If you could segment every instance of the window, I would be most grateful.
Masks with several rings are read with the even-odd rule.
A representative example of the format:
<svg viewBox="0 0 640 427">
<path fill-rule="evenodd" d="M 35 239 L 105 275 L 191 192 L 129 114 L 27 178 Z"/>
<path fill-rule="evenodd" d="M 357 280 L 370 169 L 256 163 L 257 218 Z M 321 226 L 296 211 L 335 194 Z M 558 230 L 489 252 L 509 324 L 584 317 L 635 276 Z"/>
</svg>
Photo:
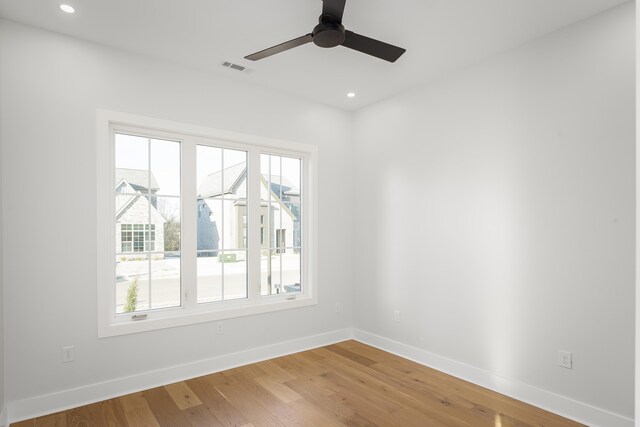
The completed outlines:
<svg viewBox="0 0 640 427">
<path fill-rule="evenodd" d="M 294 292 L 300 291 L 302 286 L 301 275 L 301 256 L 302 250 L 300 238 L 294 239 L 295 231 L 299 230 L 302 222 L 301 207 L 301 175 L 302 165 L 300 159 L 279 155 L 261 154 L 261 178 L 265 190 L 261 196 L 261 201 L 267 205 L 266 214 L 267 220 L 265 253 L 266 261 L 262 267 L 262 284 L 261 291 L 263 295 Z"/>
<path fill-rule="evenodd" d="M 121 253 L 155 251 L 155 224 L 121 224 Z"/>
<path fill-rule="evenodd" d="M 314 259 L 315 237 L 313 231 L 314 148 L 305 145 L 267 139 L 118 113 L 98 111 L 98 196 L 99 336 L 109 336 L 299 307 L 316 303 Z"/>
<path fill-rule="evenodd" d="M 199 220 L 197 224 L 198 247 L 197 252 L 197 303 L 233 300 L 247 298 L 248 294 L 247 253 L 248 244 L 243 239 L 248 235 L 247 224 L 243 222 L 244 214 L 249 203 L 247 198 L 248 170 L 247 151 L 223 148 L 199 143 L 196 147 L 196 159 L 197 205 L 207 209 L 209 216 L 204 220 Z"/>
<path fill-rule="evenodd" d="M 115 257 L 115 304 L 112 308 L 116 314 L 135 313 L 181 305 L 181 255 L 179 241 L 180 228 L 178 219 L 180 208 L 180 141 L 123 131 L 113 131 L 115 161 L 113 165 L 115 211 L 116 239 L 120 238 L 120 245 L 116 244 Z"/>
</svg>

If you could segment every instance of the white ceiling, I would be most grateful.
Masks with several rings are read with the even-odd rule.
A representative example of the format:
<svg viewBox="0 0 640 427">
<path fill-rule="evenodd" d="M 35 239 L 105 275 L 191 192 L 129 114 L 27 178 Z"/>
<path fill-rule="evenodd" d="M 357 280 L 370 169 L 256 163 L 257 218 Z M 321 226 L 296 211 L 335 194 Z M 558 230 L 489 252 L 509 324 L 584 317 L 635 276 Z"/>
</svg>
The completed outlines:
<svg viewBox="0 0 640 427">
<path fill-rule="evenodd" d="M 161 58 L 303 97 L 347 110 L 353 110 L 401 92 L 422 81 L 428 80 L 545 34 L 625 2 L 625 0 L 347 0 L 343 21 L 346 28 L 358 33 L 406 48 L 407 52 L 394 64 L 342 47 L 324 49 L 308 44 L 257 62 L 243 60 L 246 55 L 310 32 L 317 22 L 322 6 L 321 0 L 7 0 L 0 0 L 0 16 L 5 18 L 149 56 Z M 249 67 L 242 73 L 220 66 L 225 60 Z M 73 5 L 77 11 L 74 15 L 63 14 L 57 7 L 63 2 Z M 345 96 L 349 90 L 358 95 L 350 100 Z"/>
</svg>

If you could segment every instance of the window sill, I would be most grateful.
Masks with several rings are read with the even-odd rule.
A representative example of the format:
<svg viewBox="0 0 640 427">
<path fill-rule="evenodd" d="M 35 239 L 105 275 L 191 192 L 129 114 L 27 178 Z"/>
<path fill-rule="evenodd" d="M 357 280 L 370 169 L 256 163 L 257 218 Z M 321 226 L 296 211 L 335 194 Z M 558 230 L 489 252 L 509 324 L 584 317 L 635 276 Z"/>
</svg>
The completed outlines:
<svg viewBox="0 0 640 427">
<path fill-rule="evenodd" d="M 241 305 L 229 302 L 205 304 L 202 308 L 188 312 L 183 308 L 168 309 L 146 312 L 147 316 L 144 320 L 132 320 L 123 316 L 119 316 L 110 322 L 99 325 L 98 337 L 103 338 L 149 331 L 189 325 L 253 315 L 298 308 L 317 304 L 317 298 L 298 294 L 294 299 L 286 295 L 269 296 L 258 302 L 249 303 L 243 299 Z M 211 307 L 218 304 L 221 306 L 215 308 Z"/>
</svg>

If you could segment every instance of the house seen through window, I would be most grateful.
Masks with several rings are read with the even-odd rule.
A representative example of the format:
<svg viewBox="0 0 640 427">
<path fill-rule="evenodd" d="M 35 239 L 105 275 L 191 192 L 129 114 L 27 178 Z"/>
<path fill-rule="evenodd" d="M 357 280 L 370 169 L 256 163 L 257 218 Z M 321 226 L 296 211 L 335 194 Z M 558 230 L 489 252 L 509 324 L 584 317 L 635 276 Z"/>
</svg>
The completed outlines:
<svg viewBox="0 0 640 427">
<path fill-rule="evenodd" d="M 268 153 L 257 147 L 226 144 L 219 146 L 214 141 L 196 142 L 180 135 L 166 138 L 143 132 L 116 131 L 113 135 L 114 162 L 112 172 L 114 178 L 112 198 L 115 214 L 115 262 L 112 312 L 117 316 L 129 315 L 130 319 L 146 319 L 147 315 L 132 318 L 130 314 L 151 313 L 163 309 L 180 309 L 197 314 L 207 307 L 215 308 L 227 302 L 251 301 L 255 305 L 262 298 L 284 294 L 305 293 L 305 282 L 303 195 L 303 159 L 294 155 Z"/>
<path fill-rule="evenodd" d="M 180 195 L 180 142 L 142 137 L 117 133 L 115 137 L 116 235 L 116 294 L 115 309 L 117 313 L 181 306 Z"/>
</svg>

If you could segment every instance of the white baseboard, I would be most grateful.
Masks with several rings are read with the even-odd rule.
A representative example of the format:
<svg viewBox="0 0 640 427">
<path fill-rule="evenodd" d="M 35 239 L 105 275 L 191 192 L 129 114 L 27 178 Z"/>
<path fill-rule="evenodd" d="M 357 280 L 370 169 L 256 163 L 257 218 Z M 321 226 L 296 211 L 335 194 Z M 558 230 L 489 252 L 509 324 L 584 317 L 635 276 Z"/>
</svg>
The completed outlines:
<svg viewBox="0 0 640 427">
<path fill-rule="evenodd" d="M 594 427 L 634 427 L 633 419 L 598 408 L 521 382 L 502 377 L 488 371 L 453 360 L 442 356 L 358 329 L 353 329 L 353 339 L 432 368 L 535 406 L 587 425 Z"/>
<path fill-rule="evenodd" d="M 146 372 L 130 376 L 7 403 L 0 414 L 0 427 L 6 426 L 10 422 L 15 422 L 80 406 L 139 391 L 285 355 L 323 346 L 350 339 L 355 339 L 361 342 L 416 362 L 557 414 L 594 427 L 633 427 L 635 423 L 632 419 L 526 384 L 499 376 L 490 372 L 414 347 L 361 330 L 347 328 L 339 330 L 228 354 L 154 371 Z"/>
<path fill-rule="evenodd" d="M 5 415 L 10 422 L 15 422 L 57 412 L 119 396 L 213 373 L 256 362 L 331 344 L 352 338 L 352 330 L 349 328 L 246 350 L 239 352 L 222 355 L 207 359 L 116 379 L 16 401 L 8 402 Z"/>
</svg>

